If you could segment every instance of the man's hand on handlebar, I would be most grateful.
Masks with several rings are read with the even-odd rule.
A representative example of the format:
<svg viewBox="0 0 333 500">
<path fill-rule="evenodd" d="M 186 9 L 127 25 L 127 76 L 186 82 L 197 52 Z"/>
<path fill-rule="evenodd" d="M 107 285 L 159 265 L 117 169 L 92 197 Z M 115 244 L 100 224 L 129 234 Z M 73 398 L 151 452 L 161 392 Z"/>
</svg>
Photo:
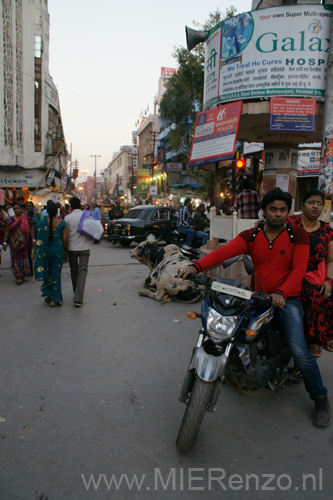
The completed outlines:
<svg viewBox="0 0 333 500">
<path fill-rule="evenodd" d="M 178 269 L 178 277 L 182 277 L 184 280 L 190 274 L 197 274 L 198 272 L 197 268 L 194 266 L 190 265 L 185 268 L 182 268 Z"/>
<path fill-rule="evenodd" d="M 272 293 L 271 295 L 272 301 L 272 305 L 276 306 L 281 308 L 284 307 L 285 303 L 285 298 L 280 294 L 276 293 Z"/>
</svg>

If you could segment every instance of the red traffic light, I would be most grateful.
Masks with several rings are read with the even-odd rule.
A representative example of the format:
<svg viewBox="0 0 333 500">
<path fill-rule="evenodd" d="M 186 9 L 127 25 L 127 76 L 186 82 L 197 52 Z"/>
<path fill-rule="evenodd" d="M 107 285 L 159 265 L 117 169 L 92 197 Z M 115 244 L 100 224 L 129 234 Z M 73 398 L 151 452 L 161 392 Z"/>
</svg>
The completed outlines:
<svg viewBox="0 0 333 500">
<path fill-rule="evenodd" d="M 235 163 L 236 167 L 237 168 L 241 168 L 245 167 L 246 161 L 245 163 L 245 159 L 241 158 L 239 159 L 237 159 Z"/>
</svg>

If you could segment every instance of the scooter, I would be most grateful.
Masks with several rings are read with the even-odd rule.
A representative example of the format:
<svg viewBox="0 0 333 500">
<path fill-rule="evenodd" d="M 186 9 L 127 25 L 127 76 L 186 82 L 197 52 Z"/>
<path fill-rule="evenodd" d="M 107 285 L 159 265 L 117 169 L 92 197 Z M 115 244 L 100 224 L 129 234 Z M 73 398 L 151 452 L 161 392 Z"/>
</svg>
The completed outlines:
<svg viewBox="0 0 333 500">
<path fill-rule="evenodd" d="M 190 318 L 201 318 L 202 325 L 179 396 L 179 401 L 187 405 L 180 427 L 176 442 L 178 451 L 184 453 L 191 449 L 199 431 L 206 410 L 210 412 L 216 411 L 216 405 L 223 381 L 240 393 L 247 396 L 260 388 L 269 387 L 273 392 L 287 385 L 293 385 L 301 381 L 300 375 L 294 369 L 292 356 L 283 338 L 274 326 L 273 318 L 274 312 L 270 296 L 264 293 L 256 276 L 250 259 L 244 255 L 243 261 L 246 272 L 256 280 L 259 285 L 259 292 L 252 292 L 248 287 L 237 280 L 219 278 L 212 282 L 206 273 L 188 275 L 187 279 L 205 287 L 206 291 L 201 308 L 201 314 L 187 313 Z M 236 257 L 223 263 L 223 267 L 227 267 L 240 258 Z"/>
</svg>

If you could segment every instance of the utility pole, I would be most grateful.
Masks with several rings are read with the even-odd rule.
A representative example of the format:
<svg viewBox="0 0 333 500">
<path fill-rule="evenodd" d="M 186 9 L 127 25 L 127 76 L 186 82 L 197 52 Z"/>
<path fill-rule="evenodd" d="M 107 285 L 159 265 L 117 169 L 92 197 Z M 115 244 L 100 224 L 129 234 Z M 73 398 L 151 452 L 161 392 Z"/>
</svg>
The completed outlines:
<svg viewBox="0 0 333 500">
<path fill-rule="evenodd" d="M 96 203 L 97 199 L 97 186 L 96 182 L 97 166 L 97 158 L 102 156 L 100 155 L 90 155 L 90 157 L 94 157 L 95 158 L 95 162 L 94 179 L 94 200 Z"/>
<path fill-rule="evenodd" d="M 159 134 L 159 132 L 150 130 L 150 132 L 153 137 L 153 146 L 152 163 L 152 169 L 151 176 L 152 178 L 154 174 L 155 156 L 155 144 L 156 140 L 155 139 Z M 158 186 L 158 182 L 157 185 Z M 158 191 L 158 187 L 157 188 Z"/>
</svg>

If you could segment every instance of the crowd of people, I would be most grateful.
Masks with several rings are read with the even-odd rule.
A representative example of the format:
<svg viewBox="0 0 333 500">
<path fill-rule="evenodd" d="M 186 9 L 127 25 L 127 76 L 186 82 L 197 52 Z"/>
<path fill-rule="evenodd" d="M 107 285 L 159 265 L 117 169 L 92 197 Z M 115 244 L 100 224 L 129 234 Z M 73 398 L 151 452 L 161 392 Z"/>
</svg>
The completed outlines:
<svg viewBox="0 0 333 500">
<path fill-rule="evenodd" d="M 320 356 L 323 350 L 333 352 L 333 228 L 320 219 L 324 206 L 324 194 L 318 190 L 308 191 L 302 199 L 302 214 L 289 216 L 291 205 L 291 196 L 277 188 L 266 194 L 261 201 L 246 184 L 243 197 L 237 196 L 233 207 L 244 211 L 245 216 L 257 217 L 260 204 L 264 219 L 259 221 L 253 229 L 245 231 L 225 246 L 212 252 L 180 273 L 184 278 L 191 272 L 199 272 L 214 266 L 235 255 L 246 252 L 252 257 L 257 275 L 263 286 L 263 290 L 271 295 L 280 322 L 311 398 L 316 402 L 316 421 L 319 426 L 328 421 L 324 414 L 328 412 L 327 392 L 322 383 L 319 370 L 313 361 Z M 73 196 L 67 205 L 62 206 L 49 200 L 40 215 L 30 200 L 24 204 L 19 198 L 15 203 L 2 206 L 0 212 L 0 265 L 1 261 L 1 250 L 6 251 L 9 246 L 11 261 L 11 269 L 17 285 L 22 285 L 27 276 L 31 276 L 42 281 L 41 292 L 50 308 L 60 306 L 63 302 L 61 283 L 61 273 L 64 260 L 69 260 L 75 307 L 82 307 L 90 253 L 91 239 L 77 231 L 82 212 L 81 201 Z M 191 249 L 194 238 L 200 238 L 204 246 L 209 238 L 209 221 L 204 203 L 200 203 L 196 209 L 191 205 L 191 199 L 187 198 L 179 212 L 177 230 L 185 236 L 184 249 Z M 107 219 L 112 220 L 124 216 L 120 203 L 116 202 L 109 211 Z M 100 210 L 95 203 L 90 214 L 94 219 L 101 220 Z"/>
<path fill-rule="evenodd" d="M 1 250 L 6 251 L 9 246 L 11 262 L 11 270 L 17 285 L 22 285 L 27 277 L 33 276 L 35 280 L 42 281 L 41 290 L 42 296 L 50 307 L 62 306 L 63 301 L 61 279 L 62 268 L 64 260 L 69 262 L 74 298 L 74 306 L 82 308 L 90 251 L 91 239 L 77 231 L 82 213 L 81 201 L 73 196 L 68 204 L 62 205 L 49 200 L 40 214 L 31 200 L 25 203 L 23 199 L 18 199 L 13 204 L 8 203 L 0 207 L 0 266 L 1 264 Z M 100 220 L 100 212 L 96 205 L 93 205 L 91 214 L 94 219 Z"/>
</svg>

